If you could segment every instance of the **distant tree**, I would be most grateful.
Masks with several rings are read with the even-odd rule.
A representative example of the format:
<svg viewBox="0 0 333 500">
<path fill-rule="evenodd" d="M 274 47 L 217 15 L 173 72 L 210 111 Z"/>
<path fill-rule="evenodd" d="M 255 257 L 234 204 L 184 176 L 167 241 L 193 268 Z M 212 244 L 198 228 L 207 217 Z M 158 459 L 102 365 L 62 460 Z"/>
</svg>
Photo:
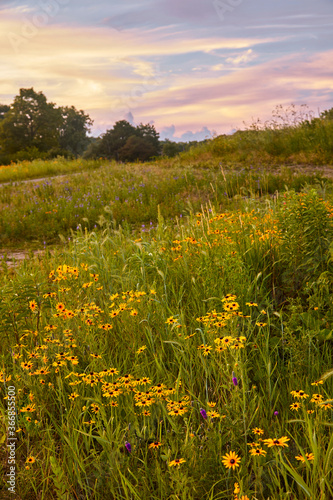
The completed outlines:
<svg viewBox="0 0 333 500">
<path fill-rule="evenodd" d="M 162 153 L 164 156 L 173 157 L 175 156 L 182 150 L 176 142 L 171 141 L 168 139 L 167 138 L 164 142 L 162 149 Z"/>
<path fill-rule="evenodd" d="M 0 120 L 3 120 L 5 116 L 6 113 L 10 110 L 10 106 L 6 105 L 0 104 Z"/>
<path fill-rule="evenodd" d="M 78 111 L 74 106 L 60 108 L 62 120 L 59 130 L 59 142 L 60 148 L 68 151 L 77 157 L 83 153 L 89 144 L 89 140 L 86 133 L 89 132 L 93 123 L 88 114 L 85 114 L 83 110 Z"/>
<path fill-rule="evenodd" d="M 59 130 L 61 123 L 61 111 L 55 107 L 55 103 L 47 103 L 46 98 L 42 92 L 37 93 L 31 88 L 29 89 L 20 89 L 20 94 L 16 96 L 13 103 L 5 114 L 0 123 L 0 142 L 3 150 L 7 153 L 14 153 L 25 150 L 29 148 L 35 148 L 39 151 L 44 152 L 59 145 Z"/>
<path fill-rule="evenodd" d="M 154 149 L 154 152 L 152 156 L 156 156 L 161 152 L 161 148 L 159 138 L 159 134 L 156 130 L 154 126 L 155 125 L 149 124 L 143 125 L 145 124 L 140 123 L 140 125 L 136 127 L 136 128 L 138 135 L 144 139 L 151 144 Z"/>
<path fill-rule="evenodd" d="M 125 144 L 118 152 L 120 161 L 130 162 L 139 161 L 147 161 L 152 157 L 156 155 L 156 148 L 149 139 L 150 138 L 133 135 L 127 139 Z"/>
<path fill-rule="evenodd" d="M 136 135 L 136 128 L 129 123 L 125 119 L 120 121 L 116 122 L 112 129 L 106 131 L 106 133 L 102 135 L 101 139 L 100 147 L 97 152 L 98 156 L 102 156 L 110 159 L 114 159 L 119 160 L 119 150 L 125 145 L 130 136 Z"/>
<path fill-rule="evenodd" d="M 154 156 L 157 156 L 160 152 L 159 134 L 156 131 L 154 126 L 150 124 L 145 125 L 141 124 L 136 127 L 132 125 L 126 120 L 117 121 L 112 129 L 108 130 L 101 137 L 100 143 L 91 148 L 91 153 L 94 157 L 99 156 L 122 161 L 134 161 L 137 159 L 141 161 L 145 161 Z"/>
</svg>

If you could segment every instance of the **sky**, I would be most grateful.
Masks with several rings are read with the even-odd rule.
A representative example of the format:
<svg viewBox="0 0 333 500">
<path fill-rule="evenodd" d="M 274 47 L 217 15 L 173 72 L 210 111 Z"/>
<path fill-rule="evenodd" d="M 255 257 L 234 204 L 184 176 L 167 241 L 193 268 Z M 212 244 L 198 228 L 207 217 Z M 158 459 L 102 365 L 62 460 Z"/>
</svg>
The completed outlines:
<svg viewBox="0 0 333 500">
<path fill-rule="evenodd" d="M 42 91 L 49 101 L 61 106 L 74 106 L 85 111 L 95 121 L 90 134 L 97 136 L 112 128 L 116 121 L 126 119 L 135 125 L 153 123 L 161 138 L 178 141 L 200 140 L 246 128 L 259 119 L 263 122 L 272 119 L 272 112 L 278 106 L 288 107 L 294 105 L 300 110 L 306 105 L 315 115 L 333 107 L 333 0 L 141 0 L 17 0 L 12 1 L 0 0 L 0 104 L 10 104 L 21 88 L 33 88 L 38 92 Z"/>
</svg>

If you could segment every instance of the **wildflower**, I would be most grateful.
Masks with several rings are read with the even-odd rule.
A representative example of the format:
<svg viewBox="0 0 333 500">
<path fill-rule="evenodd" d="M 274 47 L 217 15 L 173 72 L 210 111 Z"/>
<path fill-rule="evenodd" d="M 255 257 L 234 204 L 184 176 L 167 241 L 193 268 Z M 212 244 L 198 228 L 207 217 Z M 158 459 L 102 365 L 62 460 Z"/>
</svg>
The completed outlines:
<svg viewBox="0 0 333 500">
<path fill-rule="evenodd" d="M 251 302 L 247 302 L 246 305 L 250 306 L 248 307 L 253 307 L 258 306 L 258 304 L 254 302 L 250 301 Z"/>
<path fill-rule="evenodd" d="M 200 412 L 201 416 L 205 419 L 207 419 L 207 414 L 205 410 L 201 408 L 200 407 Z"/>
<path fill-rule="evenodd" d="M 75 398 L 79 397 L 79 394 L 75 392 L 73 393 L 72 393 L 68 396 L 70 400 L 75 400 Z"/>
<path fill-rule="evenodd" d="M 143 352 L 146 348 L 146 347 L 144 344 L 143 346 L 139 348 L 136 352 L 136 354 L 139 354 Z"/>
<path fill-rule="evenodd" d="M 306 394 L 303 390 L 294 390 L 296 391 L 291 391 L 291 395 L 296 398 L 299 399 L 304 399 L 308 397 L 310 395 Z"/>
<path fill-rule="evenodd" d="M 26 463 L 31 464 L 35 463 L 36 459 L 34 458 L 36 457 L 30 456 L 26 459 Z"/>
<path fill-rule="evenodd" d="M 215 407 L 216 406 L 216 402 L 207 402 L 207 405 L 211 408 Z"/>
<path fill-rule="evenodd" d="M 236 495 L 241 492 L 240 491 L 239 483 L 235 482 L 234 485 L 234 494 Z"/>
<path fill-rule="evenodd" d="M 256 448 L 258 447 L 254 448 L 252 448 L 249 453 L 254 456 L 266 455 L 267 452 L 261 448 L 260 447 Z"/>
<path fill-rule="evenodd" d="M 303 462 L 303 463 L 307 460 L 309 461 L 314 460 L 314 454 L 312 453 L 307 453 L 306 452 L 305 457 L 301 455 L 297 456 L 294 457 L 299 461 Z"/>
<path fill-rule="evenodd" d="M 311 399 L 310 402 L 319 403 L 323 401 L 323 396 L 319 394 L 313 394 Z"/>
<path fill-rule="evenodd" d="M 298 410 L 301 406 L 301 404 L 299 403 L 294 403 L 290 405 L 290 409 L 294 411 L 298 411 Z"/>
<path fill-rule="evenodd" d="M 265 439 L 264 442 L 268 447 L 275 447 L 273 446 L 282 447 L 288 447 L 288 444 L 285 443 L 290 440 L 288 437 L 284 436 L 278 439 L 277 438 L 271 439 Z"/>
<path fill-rule="evenodd" d="M 28 412 L 28 413 L 36 411 L 36 409 L 34 405 L 28 405 L 28 406 L 21 408 L 20 412 Z"/>
<path fill-rule="evenodd" d="M 232 381 L 234 385 L 235 386 L 239 385 L 238 384 L 238 381 L 234 372 L 232 372 Z"/>
<path fill-rule="evenodd" d="M 327 410 L 332 408 L 332 405 L 328 403 L 324 403 L 319 405 L 325 410 L 326 412 Z"/>
<path fill-rule="evenodd" d="M 257 435 L 263 435 L 264 433 L 264 431 L 260 428 L 255 427 L 255 428 L 252 429 L 252 433 L 256 434 Z"/>
<path fill-rule="evenodd" d="M 235 452 L 231 451 L 231 452 L 227 454 L 222 457 L 222 462 L 225 467 L 229 469 L 231 468 L 234 469 L 237 467 L 239 467 L 239 463 L 241 460 L 241 459 Z"/>
<path fill-rule="evenodd" d="M 320 379 L 321 380 L 316 381 L 310 384 L 313 385 L 320 385 L 324 383 L 324 381 Z"/>
<path fill-rule="evenodd" d="M 56 306 L 56 310 L 59 312 L 63 312 L 65 309 L 65 305 L 62 303 L 58 303 Z"/>
<path fill-rule="evenodd" d="M 214 411 L 208 411 L 207 414 L 210 418 L 216 418 L 220 417 L 220 414 L 218 412 Z"/>
<path fill-rule="evenodd" d="M 150 449 L 154 449 L 159 448 L 162 444 L 161 442 L 157 441 L 156 441 L 152 443 L 147 447 Z"/>
<path fill-rule="evenodd" d="M 202 352 L 204 356 L 208 356 L 209 355 L 211 350 L 212 350 L 212 347 L 210 346 L 205 346 L 202 350 Z"/>
<path fill-rule="evenodd" d="M 151 416 L 151 412 L 147 410 L 144 410 L 142 413 L 143 416 L 146 417 Z"/>
<path fill-rule="evenodd" d="M 277 410 L 275 411 L 274 412 L 274 416 L 278 416 L 279 412 Z"/>
<path fill-rule="evenodd" d="M 170 464 L 168 464 L 170 467 L 175 466 L 173 467 L 179 466 L 183 463 L 187 462 L 186 461 L 186 460 L 182 458 L 180 459 L 176 459 L 168 463 Z"/>
<path fill-rule="evenodd" d="M 267 325 L 267 323 L 261 322 L 257 322 L 256 325 L 260 327 L 263 327 Z"/>
<path fill-rule="evenodd" d="M 31 300 L 30 302 L 29 300 L 29 307 L 32 312 L 34 312 L 37 308 L 38 306 L 36 301 L 35 300 Z"/>
<path fill-rule="evenodd" d="M 127 440 L 125 443 L 125 446 L 128 452 L 131 453 L 132 449 L 131 445 Z"/>
</svg>

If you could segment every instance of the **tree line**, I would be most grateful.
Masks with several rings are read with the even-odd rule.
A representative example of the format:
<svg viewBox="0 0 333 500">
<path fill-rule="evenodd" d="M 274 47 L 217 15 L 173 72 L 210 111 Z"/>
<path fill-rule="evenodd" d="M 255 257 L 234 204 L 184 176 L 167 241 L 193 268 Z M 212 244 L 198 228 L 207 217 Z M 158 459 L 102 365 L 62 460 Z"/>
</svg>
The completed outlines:
<svg viewBox="0 0 333 500">
<path fill-rule="evenodd" d="M 124 162 L 145 161 L 149 160 L 160 155 L 173 156 L 197 143 L 197 140 L 190 143 L 178 143 L 168 140 L 160 141 L 159 135 L 153 124 L 142 124 L 135 126 L 125 120 L 118 121 L 113 127 L 97 138 L 88 135 L 94 122 L 83 110 L 78 110 L 73 106 L 57 106 L 52 102 L 48 102 L 43 92 L 37 92 L 32 88 L 22 88 L 11 105 L 0 104 L 0 164 L 8 164 L 12 161 L 32 160 L 36 158 L 48 159 L 60 156 L 71 158 L 81 157 L 86 158 L 106 158 Z"/>
</svg>

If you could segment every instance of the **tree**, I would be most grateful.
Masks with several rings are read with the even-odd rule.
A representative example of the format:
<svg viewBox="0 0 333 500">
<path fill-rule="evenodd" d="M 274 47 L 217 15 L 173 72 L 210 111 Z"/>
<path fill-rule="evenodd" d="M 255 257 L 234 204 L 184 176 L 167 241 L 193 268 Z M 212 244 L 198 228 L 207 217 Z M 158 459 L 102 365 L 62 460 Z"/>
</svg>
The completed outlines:
<svg viewBox="0 0 333 500">
<path fill-rule="evenodd" d="M 154 149 L 154 152 L 152 156 L 156 156 L 160 153 L 161 147 L 160 148 L 159 134 L 156 130 L 153 124 L 147 124 L 145 125 L 141 123 L 140 124 L 137 128 L 138 135 L 144 139 L 145 139 L 151 144 Z"/>
<path fill-rule="evenodd" d="M 160 151 L 159 135 L 156 131 L 154 126 L 150 124 L 142 125 L 135 127 L 125 120 L 117 121 L 112 129 L 108 130 L 102 136 L 100 144 L 91 149 L 93 155 L 124 161 L 134 161 L 137 159 L 145 161 L 154 156 L 158 155 Z"/>
<path fill-rule="evenodd" d="M 118 152 L 120 161 L 130 162 L 139 161 L 146 161 L 150 158 L 156 154 L 156 150 L 152 143 L 147 137 L 143 137 L 132 135 L 127 140 L 124 146 Z"/>
<path fill-rule="evenodd" d="M 3 120 L 5 118 L 5 114 L 10 110 L 10 106 L 6 105 L 0 104 L 0 120 Z"/>
<path fill-rule="evenodd" d="M 119 160 L 119 150 L 125 145 L 130 136 L 136 135 L 136 128 L 129 123 L 125 119 L 120 121 L 116 122 L 112 129 L 106 131 L 106 133 L 102 135 L 102 140 L 98 152 L 98 156 L 102 156 L 110 159 L 114 159 Z"/>
<path fill-rule="evenodd" d="M 20 94 L 16 96 L 13 103 L 5 114 L 1 121 L 0 132 L 0 140 L 4 152 L 10 153 L 14 153 L 28 149 L 35 148 L 39 151 L 44 152 L 59 146 L 59 130 L 61 123 L 61 110 L 57 109 L 54 103 L 47 103 L 46 98 L 42 92 L 37 93 L 31 88 L 29 89 L 20 89 Z"/>
<path fill-rule="evenodd" d="M 90 129 L 93 123 L 88 114 L 85 114 L 83 110 L 78 111 L 74 106 L 61 108 L 62 122 L 59 131 L 59 144 L 61 148 L 70 152 L 77 157 L 82 154 L 89 144 L 89 138 L 87 137 L 87 133 Z"/>
</svg>

